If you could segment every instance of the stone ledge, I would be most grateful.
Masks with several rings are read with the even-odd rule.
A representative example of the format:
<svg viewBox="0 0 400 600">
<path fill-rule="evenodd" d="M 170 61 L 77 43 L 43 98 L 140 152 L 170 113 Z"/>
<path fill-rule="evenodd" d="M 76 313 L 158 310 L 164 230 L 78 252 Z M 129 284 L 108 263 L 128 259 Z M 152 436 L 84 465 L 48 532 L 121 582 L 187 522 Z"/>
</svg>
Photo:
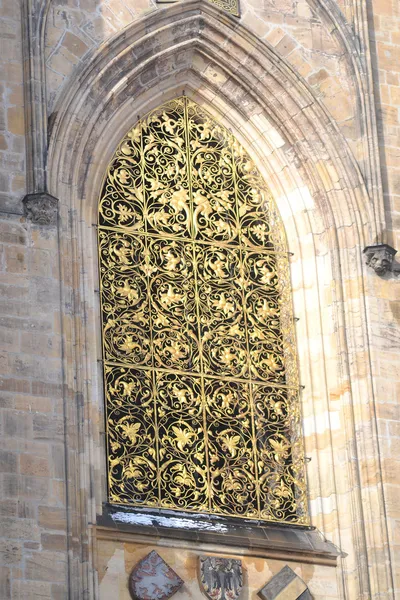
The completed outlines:
<svg viewBox="0 0 400 600">
<path fill-rule="evenodd" d="M 206 545 L 237 548 L 243 554 L 252 555 L 260 557 L 281 558 L 303 562 L 336 566 L 337 558 L 343 555 L 334 544 L 326 540 L 315 528 L 280 524 L 267 524 L 256 521 L 202 515 L 163 510 L 137 509 L 113 506 L 106 504 L 103 507 L 103 514 L 97 516 L 97 525 L 98 537 L 119 538 L 123 537 L 124 541 L 129 541 L 129 536 L 139 537 L 156 544 L 161 542 L 165 545 L 166 540 L 185 542 L 190 546 Z"/>
</svg>

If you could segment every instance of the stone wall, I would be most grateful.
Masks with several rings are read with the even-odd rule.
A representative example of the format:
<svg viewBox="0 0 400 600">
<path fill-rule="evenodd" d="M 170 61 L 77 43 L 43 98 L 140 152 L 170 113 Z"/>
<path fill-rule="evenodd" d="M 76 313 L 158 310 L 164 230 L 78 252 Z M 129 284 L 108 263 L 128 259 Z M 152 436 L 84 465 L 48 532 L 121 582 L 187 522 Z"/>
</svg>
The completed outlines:
<svg viewBox="0 0 400 600">
<path fill-rule="evenodd" d="M 370 331 L 375 374 L 376 406 L 379 428 L 385 500 L 392 559 L 394 564 L 393 574 L 396 593 L 400 594 L 400 406 L 400 373 L 399 369 L 400 347 L 400 272 L 396 276 L 383 281 L 374 279 L 369 282 L 368 291 L 368 300 L 370 319 Z M 373 2 L 369 11 L 370 20 L 371 54 L 374 73 L 376 108 L 382 176 L 388 243 L 400 250 L 400 59 L 400 4 L 395 0 L 389 0 L 385 2 Z M 400 257 L 397 255 L 397 269 Z"/>
<path fill-rule="evenodd" d="M 304 425 L 312 523 L 346 553 L 333 577 L 331 567 L 317 567 L 312 578 L 300 561 L 296 564 L 318 599 L 328 571 L 332 598 L 387 599 L 400 595 L 400 497 L 399 328 L 399 272 L 379 276 L 361 261 L 364 246 L 384 241 L 400 249 L 399 211 L 400 16 L 398 0 L 374 0 L 366 6 L 365 0 L 242 0 L 241 24 L 191 0 L 161 8 L 152 0 L 68 0 L 47 2 L 23 0 L 24 16 L 33 8 L 39 25 L 33 47 L 44 53 L 47 82 L 40 78 L 44 70 L 36 58 L 34 80 L 48 100 L 40 104 L 37 93 L 23 95 L 23 65 L 27 76 L 27 28 L 15 0 L 1 0 L 0 107 L 0 327 L 1 503 L 0 598 L 17 599 L 99 598 L 119 588 L 109 586 L 105 568 L 110 559 L 120 580 L 147 548 L 113 540 L 99 546 L 91 527 L 106 498 L 100 358 L 95 236 L 96 204 L 103 173 L 119 139 L 148 105 L 184 90 L 232 128 L 259 165 L 280 208 L 291 245 L 294 306 L 298 317 L 298 343 L 303 392 Z M 50 116 L 47 189 L 61 200 L 58 226 L 39 225 L 23 214 L 23 195 L 45 190 L 26 182 L 25 159 L 45 172 L 45 164 L 31 142 L 47 145 L 47 120 L 34 110 L 39 108 Z M 177 23 L 185 5 L 185 19 L 202 12 L 203 25 Z M 179 555 L 176 549 L 170 552 L 193 571 L 193 553 Z M 262 573 L 279 566 L 261 558 L 255 571 Z M 256 576 L 253 593 L 263 582 Z"/>
<path fill-rule="evenodd" d="M 120 600 L 131 600 L 127 585 L 128 578 L 135 566 L 150 552 L 155 550 L 176 573 L 180 576 L 184 583 L 180 590 L 173 596 L 174 600 L 201 600 L 205 598 L 199 582 L 199 556 L 213 556 L 224 557 L 241 561 L 243 570 L 243 586 L 240 598 L 248 600 L 260 600 L 258 592 L 289 563 L 284 560 L 267 559 L 257 556 L 245 556 L 237 553 L 227 552 L 227 547 L 215 548 L 213 552 L 208 548 L 203 549 L 199 544 L 197 548 L 188 549 L 171 547 L 162 539 L 159 544 L 134 543 L 123 539 L 118 540 L 100 539 L 98 543 L 99 595 L 99 600 L 106 600 L 111 597 L 116 597 Z M 306 584 L 314 600 L 336 600 L 338 596 L 338 585 L 333 567 L 319 564 L 307 564 L 289 560 L 290 567 Z M 294 594 L 289 597 L 297 598 Z"/>
<path fill-rule="evenodd" d="M 286 59 L 309 84 L 343 130 L 345 136 L 356 152 L 360 133 L 357 121 L 357 101 L 352 72 L 352 65 L 343 43 L 334 27 L 323 14 L 312 10 L 308 0 L 285 1 L 277 3 L 273 0 L 260 4 L 260 0 L 242 0 L 241 6 L 242 16 L 241 22 L 252 30 L 255 34 L 275 47 L 280 56 Z M 143 0 L 133 3 L 128 0 L 88 0 L 78 4 L 77 0 L 51 3 L 46 34 L 46 60 L 49 113 L 57 109 L 57 102 L 73 71 L 79 70 L 93 49 L 156 6 L 153 0 Z"/>
<path fill-rule="evenodd" d="M 18 204 L 25 191 L 25 149 L 24 102 L 22 50 L 21 43 L 21 16 L 19 3 L 7 0 L 3 0 L 0 5 L 0 210 L 13 211 L 18 211 Z"/>
<path fill-rule="evenodd" d="M 23 218 L 3 215 L 0 225 L 1 239 L 1 260 L 0 275 L 1 307 L 0 328 L 1 350 L 0 408 L 1 418 L 1 474 L 0 533 L 2 537 L 0 554 L 1 598 L 42 598 L 57 599 L 66 597 L 67 558 L 66 553 L 66 504 L 64 438 L 64 413 L 62 385 L 59 276 L 57 229 L 36 227 Z"/>
</svg>

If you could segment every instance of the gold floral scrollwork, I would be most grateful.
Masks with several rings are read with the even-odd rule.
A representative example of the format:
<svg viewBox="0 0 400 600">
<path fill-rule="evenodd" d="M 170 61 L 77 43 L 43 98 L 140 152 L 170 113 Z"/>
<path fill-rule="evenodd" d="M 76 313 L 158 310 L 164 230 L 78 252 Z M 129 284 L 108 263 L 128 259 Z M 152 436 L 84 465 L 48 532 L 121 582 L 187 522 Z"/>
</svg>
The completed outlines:
<svg viewBox="0 0 400 600">
<path fill-rule="evenodd" d="M 136 124 L 119 145 L 106 175 L 99 206 L 99 249 L 107 435 L 109 499 L 114 504 L 155 507 L 299 524 L 308 523 L 298 384 L 288 258 L 284 232 L 276 208 L 255 165 L 231 133 L 215 121 L 198 105 L 184 97 L 166 103 Z"/>
<path fill-rule="evenodd" d="M 234 15 L 234 16 L 238 16 L 240 15 L 239 4 L 239 0 L 208 0 L 212 3 L 216 5 L 222 9 Z"/>
</svg>

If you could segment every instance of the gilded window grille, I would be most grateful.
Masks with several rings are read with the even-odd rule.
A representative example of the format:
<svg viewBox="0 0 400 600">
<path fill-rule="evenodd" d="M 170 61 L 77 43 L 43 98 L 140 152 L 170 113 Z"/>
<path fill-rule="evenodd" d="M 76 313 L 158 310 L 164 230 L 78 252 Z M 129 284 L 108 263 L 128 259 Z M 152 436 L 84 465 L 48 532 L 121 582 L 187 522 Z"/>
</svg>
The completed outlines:
<svg viewBox="0 0 400 600">
<path fill-rule="evenodd" d="M 107 170 L 99 207 L 99 244 L 107 437 L 109 502 L 120 505 L 153 507 L 299 524 L 308 524 L 297 367 L 286 239 L 279 215 L 260 174 L 251 159 L 232 134 L 194 102 L 182 96 L 159 107 L 137 123 L 121 142 Z"/>
</svg>

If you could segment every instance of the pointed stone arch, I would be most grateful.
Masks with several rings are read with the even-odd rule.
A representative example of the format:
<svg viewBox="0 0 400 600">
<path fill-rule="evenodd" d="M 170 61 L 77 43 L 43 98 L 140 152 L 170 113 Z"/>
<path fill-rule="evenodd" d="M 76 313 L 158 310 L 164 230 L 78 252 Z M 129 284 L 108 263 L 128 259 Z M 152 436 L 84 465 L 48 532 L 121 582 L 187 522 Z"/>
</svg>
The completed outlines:
<svg viewBox="0 0 400 600">
<path fill-rule="evenodd" d="M 62 119 L 65 109 L 70 114 L 74 111 L 73 104 L 86 102 L 81 117 L 85 119 L 84 112 L 94 121 L 98 120 L 99 112 L 104 120 L 129 98 L 137 96 L 153 86 L 156 79 L 159 84 L 184 71 L 196 72 L 221 97 L 234 102 L 242 113 L 265 111 L 285 140 L 284 153 L 294 152 L 305 167 L 304 175 L 314 182 L 313 188 L 317 196 L 324 189 L 329 193 L 346 185 L 349 193 L 347 208 L 351 212 L 356 206 L 360 214 L 362 234 L 374 239 L 378 236 L 379 220 L 375 216 L 359 168 L 346 143 L 325 109 L 299 75 L 266 43 L 262 43 L 246 28 L 226 17 L 222 19 L 219 10 L 203 0 L 191 0 L 151 14 L 146 18 L 147 33 L 143 35 L 143 21 L 135 22 L 102 46 L 76 76 L 56 110 L 55 129 Z M 342 213 L 346 208 L 335 200 L 332 193 L 331 205 Z M 93 107 L 94 91 L 104 100 Z M 118 76 L 123 73 L 122 82 Z"/>
<path fill-rule="evenodd" d="M 148 15 L 102 45 L 75 77 L 59 104 L 50 134 L 48 191 L 60 199 L 62 262 L 65 346 L 65 383 L 70 454 L 69 491 L 71 522 L 71 549 L 78 545 L 91 546 L 81 519 L 94 523 L 103 499 L 101 491 L 102 470 L 99 416 L 99 375 L 97 364 L 99 344 L 87 343 L 87 337 L 99 341 L 95 288 L 94 217 L 103 173 L 120 139 L 141 114 L 184 91 L 230 127 L 260 167 L 281 212 L 294 253 L 292 276 L 296 311 L 302 319 L 298 334 L 303 361 L 301 373 L 308 390 L 304 398 L 305 420 L 329 419 L 333 404 L 344 425 L 344 436 L 337 439 L 328 424 L 326 428 L 347 458 L 345 480 L 328 480 L 325 473 L 310 474 L 312 514 L 318 527 L 329 531 L 321 505 L 332 502 L 338 545 L 342 543 L 341 532 L 348 530 L 362 567 L 351 562 L 347 570 L 358 573 L 357 593 L 366 598 L 384 589 L 376 576 L 377 566 L 386 547 L 382 498 L 378 487 L 372 491 L 368 483 L 369 472 L 379 472 L 371 378 L 368 369 L 368 347 L 362 293 L 362 250 L 369 239 L 380 239 L 380 221 L 373 209 L 358 166 L 340 133 L 308 86 L 276 52 L 247 30 L 203 0 L 189 0 Z M 335 465 L 337 449 L 329 441 L 327 450 L 320 448 L 312 425 L 307 448 L 314 457 Z M 77 550 L 70 563 L 75 586 L 82 586 L 81 559 Z M 85 576 L 88 583 L 92 567 L 89 557 Z M 371 522 L 379 515 L 379 526 L 372 532 Z M 67 315 L 72 303 L 74 307 L 74 320 Z"/>
<path fill-rule="evenodd" d="M 378 228 L 377 237 L 372 241 L 376 242 L 385 241 L 385 223 L 381 184 L 375 115 L 371 90 L 371 69 L 369 63 L 365 58 L 365 51 L 369 45 L 366 14 L 363 1 L 355 12 L 355 21 L 354 26 L 359 38 L 355 35 L 350 23 L 346 21 L 335 0 L 307 0 L 314 13 L 318 15 L 332 33 L 338 37 L 340 44 L 346 52 L 354 79 L 360 110 L 359 116 L 362 129 L 365 148 L 365 168 L 367 185 L 375 207 L 375 216 Z M 52 1 L 23 0 L 22 6 L 25 28 L 23 37 L 25 74 L 25 101 L 27 141 L 28 192 L 45 192 L 47 188 L 47 130 L 46 71 L 44 63 L 47 19 Z M 235 29 L 235 19 L 231 19 L 230 28 Z M 184 13 L 191 6 L 183 6 Z M 179 2 L 178 12 L 183 9 Z M 200 0 L 191 0 L 197 5 Z M 360 47 L 360 39 L 365 47 Z M 229 22 L 229 16 L 225 20 Z"/>
</svg>

